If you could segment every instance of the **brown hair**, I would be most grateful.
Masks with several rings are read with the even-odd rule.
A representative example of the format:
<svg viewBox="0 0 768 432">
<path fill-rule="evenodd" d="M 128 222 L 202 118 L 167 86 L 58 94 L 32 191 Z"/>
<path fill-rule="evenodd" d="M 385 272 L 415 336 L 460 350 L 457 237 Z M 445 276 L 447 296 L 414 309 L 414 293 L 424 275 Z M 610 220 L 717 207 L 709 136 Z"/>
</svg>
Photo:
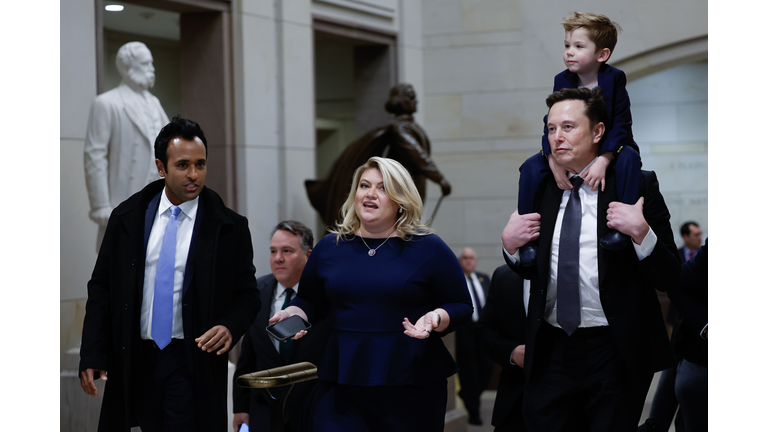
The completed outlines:
<svg viewBox="0 0 768 432">
<path fill-rule="evenodd" d="M 618 24 L 610 20 L 607 16 L 600 14 L 573 12 L 572 15 L 563 18 L 561 22 L 566 32 L 571 32 L 579 28 L 584 28 L 592 41 L 596 46 L 596 52 L 606 48 L 610 50 L 609 58 L 613 52 L 617 41 L 618 33 L 621 29 Z"/>
</svg>

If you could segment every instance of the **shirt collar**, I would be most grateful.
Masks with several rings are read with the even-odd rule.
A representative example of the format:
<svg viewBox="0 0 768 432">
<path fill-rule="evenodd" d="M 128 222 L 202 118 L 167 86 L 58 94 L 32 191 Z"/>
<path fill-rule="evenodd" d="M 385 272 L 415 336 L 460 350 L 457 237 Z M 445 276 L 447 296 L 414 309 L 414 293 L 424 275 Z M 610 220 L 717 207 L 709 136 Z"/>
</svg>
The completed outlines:
<svg viewBox="0 0 768 432">
<path fill-rule="evenodd" d="M 180 207 L 182 213 L 188 217 L 192 218 L 192 216 L 196 214 L 199 202 L 199 194 L 195 199 L 181 203 L 178 207 Z M 164 187 L 162 192 L 158 209 L 158 214 L 162 214 L 166 212 L 173 204 L 169 200 L 166 194 L 166 187 Z"/>
<path fill-rule="evenodd" d="M 277 284 L 277 289 L 275 294 L 275 298 L 281 297 L 287 289 L 287 288 L 278 281 Z M 299 284 L 297 282 L 297 284 L 292 287 L 290 287 L 294 290 L 294 294 L 298 294 L 298 288 Z"/>
</svg>

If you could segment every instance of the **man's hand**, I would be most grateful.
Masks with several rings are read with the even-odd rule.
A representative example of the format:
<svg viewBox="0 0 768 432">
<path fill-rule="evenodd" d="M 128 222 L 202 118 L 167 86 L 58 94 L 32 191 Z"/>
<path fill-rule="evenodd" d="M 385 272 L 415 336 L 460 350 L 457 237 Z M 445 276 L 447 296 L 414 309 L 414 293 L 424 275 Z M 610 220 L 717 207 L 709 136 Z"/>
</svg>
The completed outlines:
<svg viewBox="0 0 768 432">
<path fill-rule="evenodd" d="M 567 174 L 568 173 L 567 169 L 557 163 L 551 154 L 548 158 L 549 167 L 553 174 L 555 179 L 558 186 L 561 190 L 571 190 L 573 186 L 570 181 Z"/>
<path fill-rule="evenodd" d="M 108 222 L 110 216 L 113 209 L 109 206 L 103 207 L 93 210 L 89 211 L 89 218 L 101 226 L 106 226 Z"/>
<path fill-rule="evenodd" d="M 600 186 L 601 191 L 605 191 L 605 174 L 611 158 L 601 154 L 594 163 L 583 173 L 582 178 L 584 179 L 584 183 L 594 191 Z"/>
<path fill-rule="evenodd" d="M 99 372 L 100 377 L 103 381 L 107 381 L 107 371 L 98 369 L 89 368 L 85 370 L 80 372 L 80 382 L 81 386 L 86 394 L 93 397 L 98 398 L 98 390 L 95 384 L 93 377 L 95 372 Z"/>
<path fill-rule="evenodd" d="M 631 237 L 634 243 L 640 245 L 645 237 L 649 233 L 650 228 L 644 217 L 643 212 L 644 197 L 640 197 L 636 204 L 630 205 L 615 201 L 610 203 L 607 212 L 607 226 Z"/>
<path fill-rule="evenodd" d="M 233 428 L 235 432 L 238 432 L 241 424 L 246 423 L 244 424 L 249 424 L 249 414 L 247 413 L 234 413 L 233 422 Z"/>
<path fill-rule="evenodd" d="M 524 367 L 525 344 L 521 344 L 514 348 L 512 352 L 511 359 L 514 364 L 522 368 Z"/>
<path fill-rule="evenodd" d="M 224 325 L 218 325 L 213 327 L 201 336 L 195 339 L 195 341 L 202 350 L 209 353 L 221 347 L 221 349 L 215 354 L 220 355 L 227 351 L 232 343 L 232 334 Z"/>
<path fill-rule="evenodd" d="M 541 216 L 537 213 L 532 213 L 521 215 L 515 209 L 502 233 L 502 243 L 504 248 L 508 253 L 513 254 L 521 247 L 530 242 L 537 239 L 540 233 L 540 222 Z"/>
</svg>

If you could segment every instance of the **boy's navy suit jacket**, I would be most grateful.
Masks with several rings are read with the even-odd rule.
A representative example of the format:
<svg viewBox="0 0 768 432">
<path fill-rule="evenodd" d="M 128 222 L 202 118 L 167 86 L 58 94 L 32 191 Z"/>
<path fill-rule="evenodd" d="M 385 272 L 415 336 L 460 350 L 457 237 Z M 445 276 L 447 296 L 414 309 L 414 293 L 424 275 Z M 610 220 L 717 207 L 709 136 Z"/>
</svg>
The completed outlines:
<svg viewBox="0 0 768 432">
<path fill-rule="evenodd" d="M 621 70 L 604 63 L 598 72 L 598 85 L 601 87 L 606 107 L 608 121 L 605 135 L 601 144 L 600 154 L 610 150 L 615 156 L 619 154 L 624 145 L 628 145 L 634 148 L 639 154 L 639 149 L 633 138 L 629 96 L 626 90 L 626 74 Z M 578 75 L 566 70 L 555 76 L 554 81 L 553 93 L 564 88 L 578 88 L 580 84 Z M 544 134 L 542 138 L 542 149 L 545 154 L 551 153 L 548 137 L 547 125 L 547 116 L 544 116 Z"/>
</svg>

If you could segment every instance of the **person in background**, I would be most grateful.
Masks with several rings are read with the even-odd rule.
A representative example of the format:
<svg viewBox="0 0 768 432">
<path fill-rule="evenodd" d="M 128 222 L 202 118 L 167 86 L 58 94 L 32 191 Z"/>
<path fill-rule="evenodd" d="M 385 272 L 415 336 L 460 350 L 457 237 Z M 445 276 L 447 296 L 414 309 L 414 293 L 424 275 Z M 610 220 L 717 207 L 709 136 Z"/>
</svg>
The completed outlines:
<svg viewBox="0 0 768 432">
<path fill-rule="evenodd" d="M 456 341 L 456 359 L 459 369 L 459 375 L 460 389 L 458 393 L 462 400 L 469 416 L 468 423 L 475 425 L 482 425 L 482 420 L 480 415 L 481 395 L 487 386 L 493 371 L 493 362 L 481 348 L 475 335 L 475 330 L 486 300 L 491 281 L 488 275 L 475 271 L 477 260 L 475 251 L 468 247 L 463 249 L 458 259 L 465 276 L 468 290 L 472 298 L 474 311 L 472 317 L 472 321 L 458 328 L 455 333 Z"/>
<path fill-rule="evenodd" d="M 314 246 L 314 238 L 311 230 L 299 221 L 288 220 L 278 223 L 273 230 L 270 245 L 270 262 L 271 274 L 258 278 L 258 286 L 261 297 L 261 307 L 253 324 L 243 337 L 242 348 L 233 379 L 233 428 L 238 432 L 241 424 L 249 425 L 250 430 L 271 430 L 270 404 L 262 389 L 248 389 L 237 386 L 237 376 L 305 361 L 318 365 L 327 342 L 328 326 L 327 321 L 317 322 L 312 328 L 312 332 L 300 341 L 279 342 L 266 332 L 270 317 L 288 305 L 299 289 L 299 279 Z M 290 398 L 285 408 L 283 431 L 287 432 L 300 430 L 300 423 L 304 418 L 305 400 L 318 381 L 312 380 L 295 384 L 290 392 Z M 279 398 L 286 388 L 278 387 L 269 390 L 275 398 Z"/>
</svg>

